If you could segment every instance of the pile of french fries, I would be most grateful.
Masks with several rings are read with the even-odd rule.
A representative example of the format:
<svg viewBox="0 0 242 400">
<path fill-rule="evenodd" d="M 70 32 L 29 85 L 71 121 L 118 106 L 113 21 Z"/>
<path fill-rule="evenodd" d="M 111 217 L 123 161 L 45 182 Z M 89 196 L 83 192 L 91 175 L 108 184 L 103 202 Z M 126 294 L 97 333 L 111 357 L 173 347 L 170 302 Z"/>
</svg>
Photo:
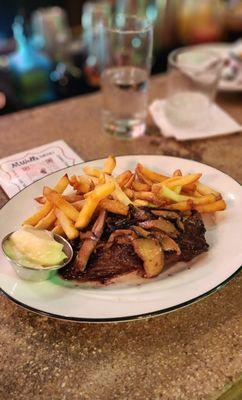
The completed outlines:
<svg viewBox="0 0 242 400">
<path fill-rule="evenodd" d="M 134 172 L 127 170 L 115 177 L 113 173 L 116 166 L 116 160 L 112 155 L 105 160 L 102 170 L 87 165 L 83 169 L 84 174 L 69 177 L 66 173 L 58 182 L 54 188 L 44 187 L 42 196 L 35 199 L 42 207 L 36 213 L 24 221 L 22 225 L 31 225 L 37 228 L 50 230 L 57 234 L 65 236 L 71 240 L 79 237 L 79 231 L 85 229 L 101 208 L 113 213 L 127 216 L 129 203 L 139 207 L 143 206 L 156 208 L 160 207 L 183 211 L 194 209 L 202 213 L 208 213 L 225 210 L 226 204 L 220 193 L 200 182 L 201 173 L 194 173 L 185 175 L 179 170 L 175 170 L 171 177 L 153 171 L 138 163 Z M 73 193 L 65 194 L 70 186 Z"/>
</svg>

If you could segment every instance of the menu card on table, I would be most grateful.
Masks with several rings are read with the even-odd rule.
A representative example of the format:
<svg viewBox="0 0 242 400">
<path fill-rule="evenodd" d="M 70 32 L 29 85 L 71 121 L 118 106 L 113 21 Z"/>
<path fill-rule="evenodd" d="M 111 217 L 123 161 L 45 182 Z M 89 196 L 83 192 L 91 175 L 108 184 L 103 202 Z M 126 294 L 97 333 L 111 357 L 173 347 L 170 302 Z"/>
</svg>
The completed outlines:
<svg viewBox="0 0 242 400">
<path fill-rule="evenodd" d="M 10 198 L 29 185 L 39 179 L 45 176 L 63 168 L 74 165 L 83 161 L 62 139 L 39 147 L 34 148 L 5 158 L 0 160 L 0 185 L 5 192 Z"/>
</svg>

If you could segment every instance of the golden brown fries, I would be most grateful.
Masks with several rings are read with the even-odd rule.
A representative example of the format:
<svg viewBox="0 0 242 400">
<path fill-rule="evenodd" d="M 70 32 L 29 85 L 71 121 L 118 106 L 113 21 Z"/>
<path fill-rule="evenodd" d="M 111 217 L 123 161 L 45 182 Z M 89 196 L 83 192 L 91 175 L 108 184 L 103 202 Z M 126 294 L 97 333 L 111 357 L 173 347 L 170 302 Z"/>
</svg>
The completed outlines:
<svg viewBox="0 0 242 400">
<path fill-rule="evenodd" d="M 172 204 L 169 205 L 169 209 L 183 211 L 187 211 L 192 209 L 193 203 L 191 200 L 189 200 L 185 201 L 179 202 Z"/>
<path fill-rule="evenodd" d="M 21 224 L 24 225 L 30 225 L 34 226 L 43 218 L 51 211 L 52 207 L 51 203 L 47 202 L 46 202 L 40 210 L 27 219 Z"/>
<path fill-rule="evenodd" d="M 84 171 L 86 175 L 92 176 L 98 178 L 99 178 L 102 173 L 102 171 L 98 169 L 88 166 L 87 166 L 83 168 L 83 172 Z"/>
<path fill-rule="evenodd" d="M 68 239 L 72 240 L 76 238 L 79 234 L 78 230 L 76 229 L 72 220 L 68 218 L 65 213 L 61 210 L 57 208 L 55 210 L 55 214 L 58 221 L 63 230 L 68 238 Z"/>
<path fill-rule="evenodd" d="M 214 194 L 217 200 L 221 199 L 221 194 L 208 186 L 200 183 L 199 181 L 196 186 L 196 189 L 201 195 Z"/>
<path fill-rule="evenodd" d="M 56 219 L 56 216 L 53 208 L 49 213 L 36 224 L 35 227 L 39 229 L 47 229 L 47 230 L 52 228 Z"/>
<path fill-rule="evenodd" d="M 196 184 L 197 186 L 196 182 L 192 183 L 191 183 L 181 186 L 183 192 L 188 193 L 190 193 L 192 196 L 192 193 L 196 191 Z"/>
<path fill-rule="evenodd" d="M 83 207 L 85 203 L 85 199 L 81 200 L 80 200 L 73 203 L 72 204 L 79 212 Z"/>
<path fill-rule="evenodd" d="M 63 197 L 53 190 L 47 187 L 44 187 L 44 194 L 51 204 L 52 204 L 56 207 L 62 210 L 66 215 L 68 217 L 73 221 L 75 222 L 77 219 L 79 214 L 75 207 L 74 207 L 63 198 Z"/>
<path fill-rule="evenodd" d="M 85 203 L 78 216 L 78 218 L 75 225 L 77 229 L 82 229 L 86 227 L 89 223 L 91 219 L 93 214 L 97 207 L 99 202 L 110 195 L 115 189 L 115 184 L 111 181 L 109 182 L 104 184 L 96 187 L 90 196 L 87 198 Z"/>
<path fill-rule="evenodd" d="M 149 191 L 151 190 L 151 186 L 145 183 L 139 182 L 138 180 L 134 180 L 132 183 L 132 189 L 134 189 L 136 191 Z"/>
<path fill-rule="evenodd" d="M 111 175 L 116 166 L 116 160 L 114 156 L 110 155 L 109 156 L 106 160 L 105 159 L 103 170 L 104 173 Z"/>
<path fill-rule="evenodd" d="M 52 208 L 51 204 L 47 201 L 43 202 L 45 203 L 43 207 L 37 212 L 30 217 L 21 224 L 24 225 L 30 225 L 34 226 L 38 224 L 41 220 L 42 219 L 48 215 Z M 67 174 L 65 174 L 58 182 L 55 187 L 55 190 L 59 193 L 63 193 L 69 183 L 69 180 Z"/>
<path fill-rule="evenodd" d="M 133 199 L 134 197 L 134 192 L 133 190 L 128 188 L 124 188 L 123 191 L 123 192 L 129 199 Z"/>
<path fill-rule="evenodd" d="M 86 227 L 89 223 L 97 207 L 99 202 L 97 199 L 93 199 L 90 197 L 89 196 L 86 200 L 86 201 L 79 214 L 79 216 L 75 225 L 75 227 L 81 230 L 82 229 Z"/>
<path fill-rule="evenodd" d="M 62 194 L 65 190 L 67 187 L 69 183 L 69 179 L 67 174 L 64 175 L 64 176 L 60 178 L 60 179 L 54 188 L 54 189 L 57 193 Z"/>
<path fill-rule="evenodd" d="M 114 200 L 106 198 L 100 201 L 100 207 L 106 210 L 115 214 L 126 215 L 128 214 L 128 206 L 124 204 L 117 200 Z"/>
<path fill-rule="evenodd" d="M 162 196 L 167 198 L 173 201 L 174 202 L 182 202 L 188 200 L 192 200 L 194 204 L 206 204 L 214 202 L 216 199 L 216 197 L 212 194 L 200 197 L 181 195 L 183 194 L 178 194 L 172 190 L 165 186 L 162 186 L 160 193 Z"/>
<path fill-rule="evenodd" d="M 61 225 L 57 224 L 59 225 L 57 225 L 52 229 L 52 233 L 57 234 L 61 236 L 66 236 L 64 231 Z"/>
<path fill-rule="evenodd" d="M 182 173 L 180 169 L 178 169 L 174 171 L 172 175 L 173 177 L 182 176 Z"/>
<path fill-rule="evenodd" d="M 66 236 L 70 239 L 77 237 L 79 230 L 86 228 L 91 220 L 96 214 L 96 210 L 102 208 L 117 215 L 127 215 L 130 203 L 137 207 L 161 207 L 176 210 L 185 211 L 194 209 L 203 213 L 221 211 L 226 208 L 226 204 L 221 195 L 218 191 L 200 182 L 202 173 L 190 173 L 184 176 L 180 169 L 176 169 L 169 177 L 157 172 L 153 171 L 138 163 L 134 172 L 126 170 L 116 177 L 112 175 L 116 165 L 115 157 L 110 155 L 104 162 L 103 168 L 96 168 L 89 166 L 83 167 L 84 175 L 73 175 L 70 179 L 65 173 L 53 188 L 44 187 L 43 194 L 35 199 L 42 206 L 36 213 L 24 221 L 23 225 L 28 224 L 40 229 L 47 229 Z M 65 193 L 69 184 L 72 189 L 72 193 Z"/>
<path fill-rule="evenodd" d="M 83 175 L 84 176 L 77 176 L 75 175 L 70 178 L 70 183 L 77 192 L 77 193 L 81 193 L 80 194 L 89 192 L 89 191 L 94 189 L 94 185 L 91 178 L 87 176 Z"/>
<path fill-rule="evenodd" d="M 131 188 L 133 182 L 135 178 L 135 174 L 132 174 L 127 182 L 128 183 L 125 183 L 124 187 L 127 188 Z"/>
<path fill-rule="evenodd" d="M 74 193 L 67 195 L 63 195 L 63 198 L 70 203 L 73 203 L 78 201 L 82 199 L 83 199 L 83 195 L 78 194 Z M 36 201 L 41 204 L 45 204 L 46 200 L 47 199 L 43 196 L 38 196 L 40 197 L 35 198 Z"/>
<path fill-rule="evenodd" d="M 138 199 L 143 200 L 145 200 L 149 202 L 153 202 L 155 200 L 155 196 L 152 192 L 148 191 L 134 191 L 133 189 L 132 194 L 132 198 L 136 200 Z"/>
<path fill-rule="evenodd" d="M 116 181 L 120 187 L 121 188 L 123 188 L 125 185 L 130 179 L 132 175 L 132 172 L 128 170 L 126 171 L 125 171 L 118 176 L 116 177 Z"/>
<path fill-rule="evenodd" d="M 199 205 L 194 206 L 194 210 L 195 209 L 201 213 L 212 213 L 218 211 L 222 211 L 226 209 L 226 204 L 224 200 L 218 200 L 214 202 L 209 204 Z"/>
<path fill-rule="evenodd" d="M 167 176 L 160 174 L 150 170 L 149 169 L 144 167 L 143 165 L 139 163 L 136 167 L 136 171 L 137 171 L 141 174 L 142 178 L 146 178 L 150 181 L 154 183 L 159 182 L 163 182 L 166 178 L 167 180 Z"/>
<path fill-rule="evenodd" d="M 169 186 L 167 187 L 172 188 L 178 186 L 185 186 L 195 182 L 203 175 L 201 174 L 188 174 L 190 175 L 183 176 L 179 176 L 170 178 L 163 180 L 162 185 Z"/>
<path fill-rule="evenodd" d="M 140 182 L 145 183 L 150 186 L 151 186 L 155 183 L 153 181 L 148 178 L 144 175 L 142 175 L 142 173 L 136 168 L 135 172 Z"/>
<path fill-rule="evenodd" d="M 137 199 L 133 201 L 133 204 L 137 207 L 144 207 L 144 206 L 148 207 L 149 203 L 148 201 L 139 199 Z"/>
</svg>

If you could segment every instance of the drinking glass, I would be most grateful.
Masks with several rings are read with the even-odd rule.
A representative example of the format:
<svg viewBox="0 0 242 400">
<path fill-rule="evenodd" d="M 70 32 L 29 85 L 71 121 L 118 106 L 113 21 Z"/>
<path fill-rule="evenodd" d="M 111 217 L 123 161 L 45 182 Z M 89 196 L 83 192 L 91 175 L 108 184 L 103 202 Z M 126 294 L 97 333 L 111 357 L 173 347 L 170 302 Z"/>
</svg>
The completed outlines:
<svg viewBox="0 0 242 400">
<path fill-rule="evenodd" d="M 126 139 L 134 138 L 144 134 L 146 125 L 145 121 L 147 113 L 148 93 L 148 79 L 150 72 L 152 55 L 153 37 L 153 30 L 152 26 L 147 19 L 121 14 L 114 16 L 109 25 L 105 30 L 106 58 L 106 64 L 101 76 L 101 81 L 103 96 L 103 102 L 102 119 L 104 130 L 111 135 Z"/>
<path fill-rule="evenodd" d="M 105 52 L 103 40 L 103 28 L 105 24 L 107 24 L 111 14 L 111 8 L 109 2 L 104 0 L 97 2 L 89 1 L 84 3 L 83 8 L 82 17 L 83 39 L 84 44 L 86 48 L 87 53 L 86 66 L 86 73 L 90 84 L 94 86 L 98 85 L 100 82 L 100 76 L 101 72 L 104 67 L 105 56 Z"/>
<path fill-rule="evenodd" d="M 167 98 L 165 109 L 166 115 L 170 123 L 175 126 L 188 129 L 201 129 L 205 127 L 209 121 L 209 115 L 212 103 L 215 97 L 220 76 L 223 64 L 223 60 L 218 53 L 209 49 L 193 46 L 195 47 L 180 48 L 170 53 L 168 60 Z"/>
</svg>

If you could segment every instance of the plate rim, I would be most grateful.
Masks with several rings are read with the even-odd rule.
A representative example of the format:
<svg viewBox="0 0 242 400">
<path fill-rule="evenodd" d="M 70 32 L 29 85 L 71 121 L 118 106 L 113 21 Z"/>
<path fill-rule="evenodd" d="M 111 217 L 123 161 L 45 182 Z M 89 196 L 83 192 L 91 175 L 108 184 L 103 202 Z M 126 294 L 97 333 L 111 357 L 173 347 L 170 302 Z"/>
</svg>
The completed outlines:
<svg viewBox="0 0 242 400">
<path fill-rule="evenodd" d="M 127 322 L 150 318 L 170 313 L 186 307 L 203 299 L 215 293 L 224 287 L 237 276 L 239 275 L 242 270 L 242 264 L 234 273 L 213 288 L 202 294 L 196 297 L 176 305 L 167 308 L 146 313 L 137 314 L 132 316 L 100 318 L 87 318 L 66 316 L 40 310 L 37 308 L 27 305 L 16 299 L 6 292 L 0 287 L 0 294 L 2 294 L 11 301 L 22 308 L 39 315 L 48 317 L 56 320 L 60 320 L 72 322 L 87 323 L 110 323 Z M 180 159 L 192 162 L 198 164 L 203 164 L 223 174 L 235 182 L 241 189 L 242 185 L 238 181 L 223 171 L 206 163 L 182 157 L 178 157 L 161 154 L 134 154 L 128 155 L 116 155 L 115 158 L 134 157 L 144 156 L 155 157 L 167 157 L 175 159 Z M 61 171 L 67 170 L 70 168 L 78 166 L 86 163 L 105 160 L 106 157 L 102 158 L 98 158 L 85 161 L 57 170 L 48 175 L 37 180 L 24 188 L 9 199 L 0 209 L 0 211 L 15 197 L 25 190 L 32 186 L 37 182 L 42 180 Z"/>
</svg>

